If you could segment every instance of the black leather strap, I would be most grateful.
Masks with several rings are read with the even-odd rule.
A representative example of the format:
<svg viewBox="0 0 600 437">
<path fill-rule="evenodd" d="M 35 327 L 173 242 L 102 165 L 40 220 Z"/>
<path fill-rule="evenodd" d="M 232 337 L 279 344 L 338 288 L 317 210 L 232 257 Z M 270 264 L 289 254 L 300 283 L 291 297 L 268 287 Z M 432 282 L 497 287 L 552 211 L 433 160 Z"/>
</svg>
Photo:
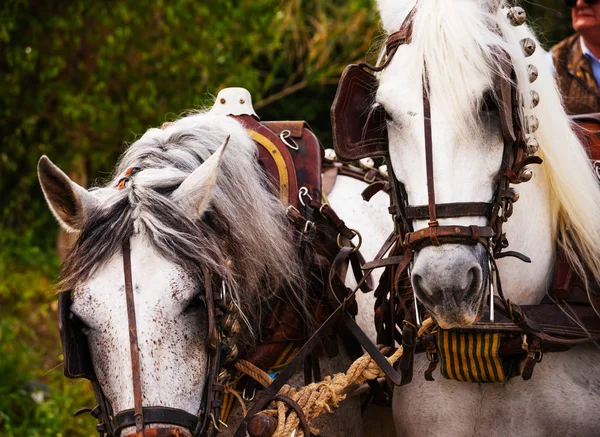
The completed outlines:
<svg viewBox="0 0 600 437">
<path fill-rule="evenodd" d="M 477 216 L 490 217 L 493 209 L 493 204 L 486 202 L 457 202 L 459 203 L 441 204 L 437 204 L 437 217 L 440 218 L 473 217 Z M 407 220 L 429 219 L 429 205 L 422 205 L 420 206 L 407 206 L 405 209 L 405 216 Z"/>
<path fill-rule="evenodd" d="M 165 407 L 144 407 L 143 410 L 144 423 L 157 423 L 174 425 L 183 427 L 193 431 L 199 421 L 198 417 L 183 410 Z M 111 427 L 113 430 L 114 435 L 119 435 L 120 431 L 128 427 L 135 426 L 135 409 L 128 409 L 120 412 L 115 416 L 111 422 Z"/>
</svg>

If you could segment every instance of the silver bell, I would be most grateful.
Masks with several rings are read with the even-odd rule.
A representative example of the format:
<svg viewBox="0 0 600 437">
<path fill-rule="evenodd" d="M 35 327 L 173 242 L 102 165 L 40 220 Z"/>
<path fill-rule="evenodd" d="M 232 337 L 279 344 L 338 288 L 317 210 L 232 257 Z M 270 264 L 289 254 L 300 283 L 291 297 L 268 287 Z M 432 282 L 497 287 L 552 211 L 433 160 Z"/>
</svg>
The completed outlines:
<svg viewBox="0 0 600 437">
<path fill-rule="evenodd" d="M 528 134 L 532 134 L 536 132 L 539 128 L 539 121 L 537 117 L 532 115 L 526 118 L 526 130 Z"/>
<path fill-rule="evenodd" d="M 534 65 L 530 64 L 528 67 L 529 82 L 532 83 L 536 81 L 539 75 L 539 73 L 537 67 Z"/>
<path fill-rule="evenodd" d="M 388 178 L 388 172 L 387 165 L 383 165 L 379 167 L 379 170 L 380 174 L 386 178 Z"/>
<path fill-rule="evenodd" d="M 519 26 L 525 23 L 527 16 L 526 18 L 526 13 L 524 9 L 520 7 L 511 7 L 508 12 L 507 16 L 513 26 Z"/>
<path fill-rule="evenodd" d="M 375 164 L 373 159 L 368 157 L 366 158 L 360 159 L 360 166 L 363 168 L 368 170 L 373 168 Z"/>
<path fill-rule="evenodd" d="M 521 40 L 521 46 L 525 57 L 529 57 L 535 52 L 536 48 L 536 43 L 530 38 L 525 38 Z"/>
<path fill-rule="evenodd" d="M 519 181 L 520 182 L 522 183 L 527 182 L 531 180 L 533 176 L 533 171 L 529 169 L 525 168 L 524 169 L 520 171 L 518 175 Z"/>
<path fill-rule="evenodd" d="M 335 150 L 330 148 L 326 149 L 325 148 L 324 157 L 325 159 L 329 161 L 335 161 L 337 160 L 337 156 Z"/>
<path fill-rule="evenodd" d="M 537 140 L 536 139 L 532 137 L 528 137 L 526 140 L 525 145 L 525 152 L 529 155 L 533 155 L 537 152 L 539 148 L 539 144 Z"/>
<path fill-rule="evenodd" d="M 538 106 L 540 102 L 540 94 L 533 90 L 532 89 L 530 93 L 531 97 L 531 107 L 532 109 Z"/>
</svg>

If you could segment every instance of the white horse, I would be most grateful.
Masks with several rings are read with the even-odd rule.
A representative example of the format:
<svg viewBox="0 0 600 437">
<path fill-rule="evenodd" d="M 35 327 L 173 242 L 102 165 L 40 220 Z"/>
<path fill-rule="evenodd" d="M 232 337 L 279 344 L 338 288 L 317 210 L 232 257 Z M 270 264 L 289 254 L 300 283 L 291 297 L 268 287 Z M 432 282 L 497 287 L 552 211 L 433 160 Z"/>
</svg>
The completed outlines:
<svg viewBox="0 0 600 437">
<path fill-rule="evenodd" d="M 205 384 L 207 361 L 207 322 L 204 295 L 205 272 L 224 281 L 226 292 L 240 312 L 243 323 L 242 336 L 248 344 L 259 339 L 261 305 L 275 293 L 275 285 L 286 281 L 292 290 L 301 293 L 303 280 L 300 264 L 293 244 L 284 206 L 270 191 L 258 162 L 256 147 L 242 126 L 229 116 L 202 113 L 182 118 L 164 129 L 150 129 L 125 152 L 111 182 L 105 186 L 88 191 L 73 182 L 45 156 L 41 158 L 38 167 L 39 180 L 50 209 L 64 228 L 80 235 L 63 268 L 63 284 L 73 289 L 72 312 L 85 323 L 94 368 L 101 387 L 115 414 L 134 406 L 132 374 L 124 284 L 122 243 L 131 241 L 131 263 L 140 360 L 143 405 L 177 408 L 194 415 L 198 413 Z M 359 402 L 354 400 L 340 407 L 335 416 L 328 416 L 314 424 L 327 436 L 361 436 L 362 430 Z M 323 375 L 345 370 L 351 362 L 343 355 L 336 359 L 321 361 Z M 120 434 L 126 436 L 134 432 L 131 426 Z M 229 146 L 218 148 L 229 135 Z M 170 427 L 160 423 L 149 427 Z M 288 299 L 303 300 L 291 294 Z"/>
<path fill-rule="evenodd" d="M 502 161 L 503 141 L 497 107 L 492 93 L 494 80 L 501 70 L 490 54 L 502 49 L 510 55 L 517 78 L 518 92 L 523 98 L 522 121 L 533 115 L 539 119 L 539 129 L 535 134 L 544 163 L 534 168 L 533 180 L 517 187 L 521 198 L 514 206 L 514 214 L 504 227 L 511 249 L 531 257 L 531 265 L 509 257 L 498 261 L 505 297 L 518 304 L 536 304 L 544 297 L 551 279 L 557 247 L 562 247 L 578 272 L 587 267 L 596 281 L 600 278 L 600 190 L 584 151 L 572 130 L 546 61 L 546 55 L 539 46 L 532 56 L 526 57 L 519 42 L 525 37 L 537 41 L 528 26 L 513 27 L 507 17 L 507 8 L 498 0 L 377 0 L 384 29 L 389 34 L 397 31 L 411 10 L 415 7 L 412 41 L 400 47 L 389 65 L 380 75 L 376 100 L 387 110 L 391 161 L 396 176 L 406 189 L 410 205 L 428 205 L 426 177 L 422 81 L 425 63 L 430 87 L 436 203 L 469 202 L 489 202 L 495 189 L 495 180 Z M 438 376 L 435 382 L 427 382 L 420 376 L 428 364 L 423 356 L 417 358 L 413 382 L 394 391 L 394 414 L 398 436 L 508 436 L 591 436 L 600 434 L 600 353 L 596 345 L 576 347 L 567 352 L 546 355 L 529 382 L 516 377 L 503 384 L 484 384 L 448 381 Z M 468 326 L 477 316 L 488 288 L 487 256 L 481 246 L 448 245 L 426 247 L 416 253 L 411 279 L 416 293 L 442 328 Z M 486 218 L 440 219 L 440 225 L 486 225 Z M 528 69 L 530 63 L 538 68 L 539 78 L 530 84 Z M 534 109 L 530 106 L 532 90 L 539 92 L 541 103 Z M 414 222 L 415 229 L 426 227 L 426 221 Z"/>
</svg>

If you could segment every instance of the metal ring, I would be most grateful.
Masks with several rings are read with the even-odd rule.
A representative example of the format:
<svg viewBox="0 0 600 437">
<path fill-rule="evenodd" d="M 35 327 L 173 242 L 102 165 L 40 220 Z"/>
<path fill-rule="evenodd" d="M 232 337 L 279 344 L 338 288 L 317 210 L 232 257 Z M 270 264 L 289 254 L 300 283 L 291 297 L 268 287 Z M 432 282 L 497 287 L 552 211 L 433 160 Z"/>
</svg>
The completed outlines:
<svg viewBox="0 0 600 437">
<path fill-rule="evenodd" d="M 596 174 L 599 180 L 600 178 L 600 160 L 597 160 L 593 162 L 593 164 Z"/>
<path fill-rule="evenodd" d="M 307 197 L 312 201 L 313 199 L 309 192 L 308 188 L 304 187 L 301 187 L 299 191 L 298 196 L 299 200 L 302 205 L 302 206 L 306 206 L 305 201 L 304 203 L 303 197 Z"/>
<path fill-rule="evenodd" d="M 245 387 L 242 394 L 242 398 L 246 401 L 249 402 L 253 400 L 254 400 L 256 392 L 255 388 L 252 389 L 252 394 L 250 398 L 246 393 L 247 387 Z"/>
<path fill-rule="evenodd" d="M 358 230 L 351 228 L 347 228 L 350 230 L 355 233 L 359 240 L 358 243 L 353 249 L 351 253 L 354 253 L 358 251 L 362 245 L 362 236 Z M 337 237 L 337 244 L 339 248 L 342 248 L 343 246 L 341 242 L 341 233 L 339 233 Z"/>
<path fill-rule="evenodd" d="M 291 131 L 286 129 L 281 132 L 279 136 L 282 142 L 288 147 L 293 150 L 299 150 L 299 147 L 293 139 L 291 139 L 291 140 L 293 144 L 290 144 L 286 139 L 291 137 Z"/>
</svg>

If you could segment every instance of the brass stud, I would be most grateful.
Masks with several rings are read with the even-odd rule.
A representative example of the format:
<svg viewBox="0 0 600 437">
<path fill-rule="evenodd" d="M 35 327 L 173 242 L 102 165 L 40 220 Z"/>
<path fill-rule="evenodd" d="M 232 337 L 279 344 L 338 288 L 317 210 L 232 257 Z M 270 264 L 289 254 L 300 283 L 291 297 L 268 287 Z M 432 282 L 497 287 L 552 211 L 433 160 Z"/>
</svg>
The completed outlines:
<svg viewBox="0 0 600 437">
<path fill-rule="evenodd" d="M 225 104 L 226 102 L 225 98 L 221 98 L 220 101 L 221 104 Z"/>
<path fill-rule="evenodd" d="M 528 134 L 532 134 L 536 132 L 539 128 L 539 122 L 538 118 L 532 115 L 532 116 L 527 117 L 526 122 L 526 130 Z"/>
<path fill-rule="evenodd" d="M 230 363 L 236 360 L 239 354 L 239 350 L 236 344 L 230 347 L 232 348 L 231 349 L 229 354 L 227 357 L 226 362 L 229 363 Z"/>
<path fill-rule="evenodd" d="M 539 73 L 537 67 L 534 65 L 530 64 L 528 67 L 528 72 L 530 84 L 536 81 L 539 75 Z"/>
<path fill-rule="evenodd" d="M 234 314 L 228 313 L 225 317 L 222 323 L 222 326 L 223 330 L 229 332 L 237 320 L 236 321 L 236 317 Z"/>
<path fill-rule="evenodd" d="M 244 99 L 240 99 L 239 102 L 240 104 L 244 104 L 245 102 L 245 100 Z"/>
<path fill-rule="evenodd" d="M 241 330 L 241 325 L 239 321 L 240 320 L 235 320 L 229 330 L 229 336 L 235 336 L 239 334 Z"/>
<path fill-rule="evenodd" d="M 540 102 L 540 95 L 535 90 L 531 90 L 530 94 L 531 96 L 531 108 L 534 108 L 538 106 Z"/>
<path fill-rule="evenodd" d="M 520 7 L 511 7 L 508 12 L 507 16 L 513 26 L 519 26 L 524 24 L 526 20 L 526 13 L 524 9 Z"/>
<path fill-rule="evenodd" d="M 521 46 L 525 57 L 529 57 L 535 52 L 536 48 L 536 44 L 533 39 L 529 38 L 525 38 L 521 40 Z"/>
<path fill-rule="evenodd" d="M 537 140 L 536 139 L 532 137 L 528 137 L 525 142 L 525 152 L 529 155 L 533 155 L 537 152 L 539 148 L 539 144 Z"/>
</svg>

